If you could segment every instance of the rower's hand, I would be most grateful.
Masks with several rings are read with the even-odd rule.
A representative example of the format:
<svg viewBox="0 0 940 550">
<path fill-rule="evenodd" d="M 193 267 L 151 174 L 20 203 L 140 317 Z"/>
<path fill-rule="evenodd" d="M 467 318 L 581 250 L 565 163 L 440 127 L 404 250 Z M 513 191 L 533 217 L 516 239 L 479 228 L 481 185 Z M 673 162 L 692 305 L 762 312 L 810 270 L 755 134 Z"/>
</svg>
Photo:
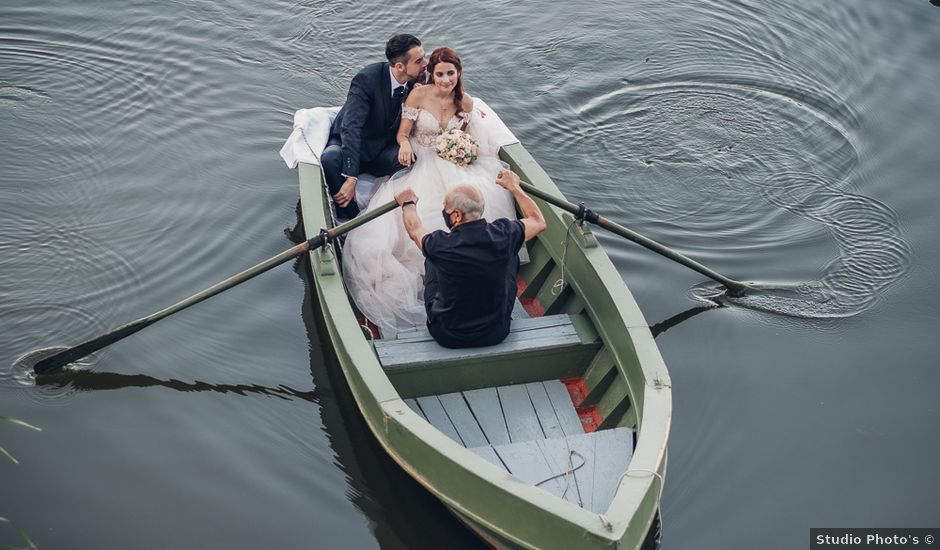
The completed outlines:
<svg viewBox="0 0 940 550">
<path fill-rule="evenodd" d="M 520 187 L 520 177 L 511 170 L 501 169 L 498 174 L 496 180 L 497 184 L 510 191 Z"/>
<path fill-rule="evenodd" d="M 395 199 L 399 206 L 403 205 L 403 203 L 409 201 L 418 202 L 418 197 L 415 193 L 411 188 L 406 188 L 395 195 Z"/>
<path fill-rule="evenodd" d="M 337 206 L 341 208 L 348 206 L 355 198 L 355 191 L 357 180 L 355 177 L 347 177 L 345 181 L 338 192 L 332 196 Z"/>
</svg>

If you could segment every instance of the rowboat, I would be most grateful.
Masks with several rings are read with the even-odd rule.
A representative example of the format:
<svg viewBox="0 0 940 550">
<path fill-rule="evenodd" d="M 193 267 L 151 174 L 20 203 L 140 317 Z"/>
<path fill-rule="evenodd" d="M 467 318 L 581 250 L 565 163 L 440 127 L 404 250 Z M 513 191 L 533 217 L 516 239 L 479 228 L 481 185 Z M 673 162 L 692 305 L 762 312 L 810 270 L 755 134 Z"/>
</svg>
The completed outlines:
<svg viewBox="0 0 940 550">
<path fill-rule="evenodd" d="M 435 344 L 424 327 L 398 333 L 395 339 L 377 338 L 349 298 L 342 279 L 342 250 L 339 242 L 310 252 L 310 266 L 325 327 L 348 385 L 367 426 L 386 453 L 492 548 L 639 548 L 649 544 L 658 532 L 658 513 L 666 468 L 666 452 L 671 419 L 671 381 L 646 322 L 631 293 L 588 226 L 537 198 L 548 228 L 525 246 L 528 258 L 518 274 L 518 297 L 509 337 L 497 346 L 452 351 Z M 303 226 L 309 237 L 335 225 L 321 167 L 303 162 L 298 165 Z M 500 157 L 525 180 L 542 191 L 561 197 L 560 191 L 520 143 L 501 147 Z"/>
</svg>

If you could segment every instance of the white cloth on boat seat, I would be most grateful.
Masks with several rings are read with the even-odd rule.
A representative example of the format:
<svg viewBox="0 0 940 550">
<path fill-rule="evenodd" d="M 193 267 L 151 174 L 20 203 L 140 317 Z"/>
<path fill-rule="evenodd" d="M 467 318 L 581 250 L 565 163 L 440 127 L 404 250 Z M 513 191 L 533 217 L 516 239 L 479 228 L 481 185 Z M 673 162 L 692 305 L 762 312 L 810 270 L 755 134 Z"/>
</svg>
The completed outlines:
<svg viewBox="0 0 940 550">
<path fill-rule="evenodd" d="M 325 148 L 329 135 L 330 127 L 341 107 L 317 107 L 297 110 L 294 115 L 293 130 L 280 151 L 280 155 L 290 169 L 296 168 L 299 162 L 320 165 L 319 157 Z"/>
<path fill-rule="evenodd" d="M 296 168 L 299 162 L 319 165 L 319 158 L 326 146 L 329 136 L 329 131 L 333 120 L 339 111 L 341 107 L 317 107 L 308 109 L 300 109 L 295 112 L 293 130 L 280 151 L 280 155 L 289 168 Z M 377 179 L 370 174 L 360 174 L 356 189 L 356 201 L 361 209 L 365 209 L 372 195 L 379 185 L 388 179 L 387 177 Z"/>
</svg>

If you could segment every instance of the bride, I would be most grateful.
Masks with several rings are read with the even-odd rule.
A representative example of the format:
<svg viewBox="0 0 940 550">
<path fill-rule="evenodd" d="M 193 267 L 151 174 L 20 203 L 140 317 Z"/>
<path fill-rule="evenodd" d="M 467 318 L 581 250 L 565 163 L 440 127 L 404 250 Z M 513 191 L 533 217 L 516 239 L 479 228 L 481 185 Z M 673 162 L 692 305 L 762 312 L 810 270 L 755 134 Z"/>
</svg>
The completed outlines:
<svg viewBox="0 0 940 550">
<path fill-rule="evenodd" d="M 489 222 L 502 217 L 516 218 L 512 195 L 494 182 L 501 167 L 495 135 L 498 131 L 474 105 L 473 98 L 462 89 L 462 63 L 456 51 L 442 46 L 432 52 L 428 64 L 429 84 L 417 88 L 408 95 L 402 109 L 402 118 L 397 137 L 400 147 L 399 162 L 411 169 L 399 172 L 380 187 L 370 201 L 368 210 L 393 200 L 396 193 L 410 186 L 418 196 L 417 209 L 424 226 L 430 231 L 445 228 L 439 209 L 448 190 L 459 184 L 472 184 L 482 192 L 485 202 L 484 218 Z M 425 325 L 426 317 L 423 295 L 424 281 L 424 258 L 405 231 L 400 210 L 395 210 L 349 232 L 344 247 L 344 279 L 359 310 L 380 328 L 382 338 L 395 338 L 399 331 Z M 462 128 L 479 143 L 479 157 L 467 166 L 459 166 L 437 156 L 436 141 L 439 134 L 454 128 Z"/>
</svg>

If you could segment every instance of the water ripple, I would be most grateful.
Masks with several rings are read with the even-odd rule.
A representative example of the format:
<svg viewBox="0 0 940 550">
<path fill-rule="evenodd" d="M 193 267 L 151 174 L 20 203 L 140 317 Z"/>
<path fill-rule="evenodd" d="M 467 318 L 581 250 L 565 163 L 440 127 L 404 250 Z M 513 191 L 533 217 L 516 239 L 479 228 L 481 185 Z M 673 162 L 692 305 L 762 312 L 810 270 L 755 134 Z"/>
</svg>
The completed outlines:
<svg viewBox="0 0 940 550">
<path fill-rule="evenodd" d="M 635 83 L 604 87 L 575 111 L 583 123 L 578 134 L 561 137 L 571 147 L 578 139 L 599 145 L 602 153 L 595 156 L 603 171 L 623 171 L 626 163 L 629 181 L 603 181 L 594 189 L 613 204 L 620 203 L 623 213 L 634 213 L 661 223 L 682 221 L 687 231 L 719 231 L 736 235 L 762 233 L 758 228 L 781 220 L 779 214 L 757 207 L 762 201 L 753 184 L 780 170 L 817 169 L 836 176 L 849 172 L 858 164 L 858 154 L 849 129 L 858 124 L 849 109 L 836 107 L 837 98 L 803 92 L 788 87 L 738 78 L 684 80 Z M 630 187 L 631 202 L 622 201 L 624 183 Z M 728 229 L 728 219 L 735 220 L 736 227 Z M 763 232 L 780 234 L 779 228 Z"/>
<path fill-rule="evenodd" d="M 867 309 L 880 298 L 885 288 L 902 278 L 909 270 L 911 249 L 901 236 L 897 215 L 890 207 L 874 199 L 846 191 L 819 175 L 810 173 L 786 173 L 774 175 L 761 183 L 760 190 L 768 202 L 791 213 L 826 226 L 839 247 L 839 256 L 829 264 L 820 280 L 768 289 L 741 297 L 724 299 L 748 308 L 810 318 L 837 318 L 855 315 Z M 713 285 L 704 285 L 692 291 L 699 297 L 707 297 L 714 289 Z"/>
<path fill-rule="evenodd" d="M 580 90 L 587 99 L 571 109 L 581 122 L 578 132 L 566 132 L 559 123 L 556 138 L 574 151 L 583 142 L 595 144 L 601 153 L 595 157 L 600 173 L 615 173 L 630 165 L 628 181 L 599 181 L 591 193 L 616 214 L 650 220 L 644 229 L 669 236 L 665 239 L 694 257 L 729 256 L 746 249 L 765 255 L 826 232 L 839 250 L 838 258 L 824 268 L 821 280 L 783 285 L 776 294 L 765 292 L 734 301 L 742 306 L 803 317 L 826 318 L 852 316 L 872 306 L 883 289 L 905 275 L 909 265 L 910 249 L 901 236 L 898 219 L 889 206 L 847 189 L 858 176 L 859 155 L 854 134 L 861 122 L 846 100 L 823 87 L 801 88 L 790 83 L 745 75 L 708 75 L 691 73 L 628 81 Z M 701 234 L 719 235 L 720 239 L 700 239 Z M 631 201 L 623 201 L 625 183 Z M 554 132 L 557 126 L 550 124 L 544 130 Z"/>
<path fill-rule="evenodd" d="M 104 240 L 96 236 L 93 227 L 77 217 L 63 216 L 50 225 L 44 214 L 54 210 L 46 208 L 27 208 L 23 200 L 7 200 L 8 194 L 0 188 L 0 198 L 4 199 L 0 205 L 0 268 L 5 276 L 0 282 L 0 291 L 7 290 L 12 297 L 15 288 L 27 281 L 44 286 L 43 299 L 48 303 L 84 303 L 106 308 L 130 296 L 140 284 L 140 278 L 126 256 L 111 240 Z"/>
<path fill-rule="evenodd" d="M 97 316 L 82 308 L 52 303 L 45 303 L 5 307 L 0 313 L 0 323 L 6 331 L 0 340 L 5 351 L 19 350 L 20 356 L 10 364 L 0 364 L 0 392 L 24 394 L 30 399 L 43 404 L 63 405 L 74 397 L 75 389 L 69 384 L 58 386 L 37 385 L 33 367 L 37 362 L 66 348 L 58 347 L 36 348 L 54 341 L 67 342 L 79 341 L 79 335 L 87 335 L 88 331 L 104 332 L 104 324 Z M 93 369 L 97 362 L 97 355 L 81 359 L 63 368 L 71 370 Z M 65 333 L 48 333 L 49 328 L 66 326 Z"/>
<path fill-rule="evenodd" d="M 33 104 L 45 102 L 49 99 L 47 94 L 41 90 L 31 89 L 27 87 L 0 85 L 0 108 L 11 108 L 19 106 L 26 103 L 33 103 Z"/>
</svg>

